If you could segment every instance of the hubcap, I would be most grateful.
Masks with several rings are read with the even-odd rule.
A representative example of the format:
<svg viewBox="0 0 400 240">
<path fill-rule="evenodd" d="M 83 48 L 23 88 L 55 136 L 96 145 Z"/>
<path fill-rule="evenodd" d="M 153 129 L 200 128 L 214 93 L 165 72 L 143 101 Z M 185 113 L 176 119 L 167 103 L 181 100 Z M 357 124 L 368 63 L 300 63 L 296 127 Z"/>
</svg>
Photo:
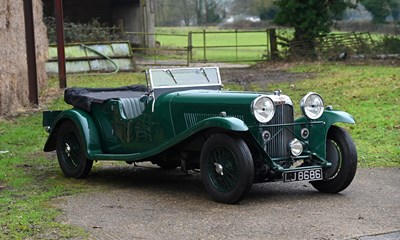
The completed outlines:
<svg viewBox="0 0 400 240">
<path fill-rule="evenodd" d="M 215 171 L 220 175 L 223 176 L 224 175 L 223 170 L 223 169 L 222 165 L 218 164 L 219 163 L 214 163 L 215 167 Z"/>
<path fill-rule="evenodd" d="M 233 190 L 237 184 L 239 180 L 238 181 L 238 176 L 239 172 L 237 160 L 235 156 L 231 150 L 225 147 L 221 146 L 216 146 L 211 152 L 209 160 L 208 172 L 209 178 L 216 189 L 221 192 L 228 192 Z"/>
<path fill-rule="evenodd" d="M 62 141 L 61 146 L 63 146 L 62 151 L 63 156 L 63 160 L 66 166 L 67 167 L 71 169 L 76 169 L 79 165 L 81 160 L 80 157 L 80 151 L 79 141 L 76 135 L 72 132 L 67 132 L 63 137 Z"/>
<path fill-rule="evenodd" d="M 71 147 L 67 144 L 69 143 L 65 143 L 65 152 L 68 157 L 70 157 L 71 149 Z"/>
</svg>

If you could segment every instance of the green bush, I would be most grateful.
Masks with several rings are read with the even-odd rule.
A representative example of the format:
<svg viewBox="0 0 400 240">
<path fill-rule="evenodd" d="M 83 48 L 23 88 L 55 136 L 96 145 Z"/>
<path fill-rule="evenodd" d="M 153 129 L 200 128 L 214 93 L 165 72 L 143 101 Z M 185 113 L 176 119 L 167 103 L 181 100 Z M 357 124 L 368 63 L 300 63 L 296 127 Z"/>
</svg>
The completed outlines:
<svg viewBox="0 0 400 240">
<path fill-rule="evenodd" d="M 400 38 L 399 36 L 395 36 L 385 35 L 379 44 L 379 46 L 383 53 L 384 52 L 390 54 L 400 54 Z"/>
</svg>

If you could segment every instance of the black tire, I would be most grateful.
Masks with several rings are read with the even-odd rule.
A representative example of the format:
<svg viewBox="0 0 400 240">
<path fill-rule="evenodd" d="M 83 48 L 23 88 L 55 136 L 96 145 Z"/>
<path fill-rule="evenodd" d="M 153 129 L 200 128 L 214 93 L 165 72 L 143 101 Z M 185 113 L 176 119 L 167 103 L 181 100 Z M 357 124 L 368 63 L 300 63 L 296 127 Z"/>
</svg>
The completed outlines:
<svg viewBox="0 0 400 240">
<path fill-rule="evenodd" d="M 324 171 L 324 179 L 320 181 L 315 181 L 311 182 L 312 186 L 321 192 L 328 193 L 337 193 L 344 190 L 349 186 L 353 179 L 355 175 L 357 167 L 357 152 L 356 147 L 352 139 L 348 133 L 343 129 L 337 126 L 333 126 L 329 129 L 326 142 L 327 160 L 332 163 L 332 167 Z"/>
<path fill-rule="evenodd" d="M 83 149 L 82 139 L 80 137 L 78 130 L 75 125 L 72 121 L 65 121 L 59 128 L 56 140 L 56 148 L 58 160 L 60 166 L 65 176 L 71 178 L 85 178 L 89 173 L 93 165 L 93 161 L 86 158 Z"/>
<path fill-rule="evenodd" d="M 237 203 L 245 197 L 252 187 L 254 176 L 254 165 L 251 153 L 248 147 L 244 141 L 238 137 L 230 136 L 226 134 L 214 134 L 206 142 L 203 147 L 200 158 L 201 177 L 206 190 L 215 201 L 228 204 Z"/>
</svg>

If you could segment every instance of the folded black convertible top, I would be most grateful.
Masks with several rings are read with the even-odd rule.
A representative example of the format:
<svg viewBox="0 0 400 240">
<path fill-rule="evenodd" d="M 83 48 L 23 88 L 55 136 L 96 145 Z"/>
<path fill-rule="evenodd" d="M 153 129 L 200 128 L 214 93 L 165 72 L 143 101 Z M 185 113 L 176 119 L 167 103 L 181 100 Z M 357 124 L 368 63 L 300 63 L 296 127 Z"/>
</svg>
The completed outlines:
<svg viewBox="0 0 400 240">
<path fill-rule="evenodd" d="M 111 99 L 126 98 L 138 98 L 146 94 L 149 91 L 145 85 L 132 85 L 116 88 L 87 88 L 73 87 L 65 89 L 64 96 L 64 100 L 66 103 L 83 110 L 90 112 L 91 110 L 92 103 L 102 103 L 107 100 Z"/>
</svg>

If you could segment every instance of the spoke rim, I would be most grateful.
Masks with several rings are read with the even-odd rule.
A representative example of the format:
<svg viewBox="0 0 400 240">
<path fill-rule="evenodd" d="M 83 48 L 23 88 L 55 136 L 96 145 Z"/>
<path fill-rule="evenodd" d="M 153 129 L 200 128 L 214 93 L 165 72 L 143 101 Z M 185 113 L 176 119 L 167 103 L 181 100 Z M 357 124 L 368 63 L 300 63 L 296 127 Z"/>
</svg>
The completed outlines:
<svg viewBox="0 0 400 240">
<path fill-rule="evenodd" d="M 234 154 L 231 150 L 225 147 L 221 146 L 217 146 L 211 151 L 208 162 L 208 172 L 209 178 L 214 187 L 219 191 L 224 193 L 232 191 L 236 186 L 239 181 L 238 178 L 238 164 Z M 219 170 L 218 165 L 222 167 L 222 174 L 217 170 Z"/>
<path fill-rule="evenodd" d="M 330 150 L 329 152 L 327 151 L 327 160 L 332 163 L 332 167 L 326 170 L 326 180 L 334 179 L 338 174 L 339 174 L 342 162 L 342 153 L 340 148 L 336 142 L 332 140 L 328 140 L 327 143 L 327 149 L 329 148 Z"/>
<path fill-rule="evenodd" d="M 63 149 L 62 153 L 63 159 L 66 165 L 69 169 L 75 169 L 79 166 L 80 162 L 80 156 L 79 158 L 80 148 L 79 141 L 77 137 L 73 132 L 69 131 L 63 135 L 61 146 Z"/>
</svg>

